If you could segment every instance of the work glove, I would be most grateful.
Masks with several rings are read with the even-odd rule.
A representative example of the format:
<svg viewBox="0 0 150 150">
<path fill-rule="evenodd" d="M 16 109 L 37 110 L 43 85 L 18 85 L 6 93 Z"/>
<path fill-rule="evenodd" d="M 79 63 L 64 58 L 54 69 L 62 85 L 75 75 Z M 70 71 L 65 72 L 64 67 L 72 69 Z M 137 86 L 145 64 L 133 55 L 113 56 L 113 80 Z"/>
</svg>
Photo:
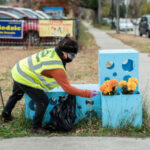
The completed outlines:
<svg viewBox="0 0 150 150">
<path fill-rule="evenodd" d="M 90 98 L 94 97 L 95 96 L 100 94 L 95 91 L 96 90 L 91 90 Z"/>
</svg>

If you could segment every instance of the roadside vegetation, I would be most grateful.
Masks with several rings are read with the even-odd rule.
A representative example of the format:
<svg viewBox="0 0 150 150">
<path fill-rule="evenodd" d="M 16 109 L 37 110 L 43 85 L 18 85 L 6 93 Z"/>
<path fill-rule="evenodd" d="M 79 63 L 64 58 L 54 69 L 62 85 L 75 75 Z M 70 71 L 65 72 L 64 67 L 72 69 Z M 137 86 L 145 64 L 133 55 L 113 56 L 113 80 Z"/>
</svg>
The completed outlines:
<svg viewBox="0 0 150 150">
<path fill-rule="evenodd" d="M 111 25 L 106 23 L 105 23 L 101 25 L 99 25 L 99 24 L 94 22 L 93 25 L 94 27 L 102 30 L 107 30 L 107 31 L 111 30 Z"/>
<path fill-rule="evenodd" d="M 119 34 L 115 34 L 109 33 L 110 36 L 111 34 L 111 36 L 120 40 L 125 44 L 130 46 L 136 49 L 140 52 L 145 53 L 150 53 L 150 39 L 148 38 L 138 36 L 129 34 L 124 34 L 126 33 L 122 34 L 124 33 Z"/>
<path fill-rule="evenodd" d="M 133 127 L 130 125 L 123 127 L 125 128 L 110 129 L 102 127 L 102 121 L 91 114 L 89 118 L 85 118 L 75 125 L 72 131 L 67 133 L 65 132 L 55 132 L 47 134 L 43 134 L 39 135 L 30 133 L 30 129 L 31 121 L 25 119 L 24 112 L 24 100 L 21 100 L 17 105 L 17 106 L 13 112 L 13 115 L 17 117 L 15 120 L 9 123 L 4 123 L 0 120 L 0 137 L 7 138 L 15 137 L 34 136 L 117 136 L 140 137 L 146 137 L 150 136 L 150 119 L 148 115 L 146 106 L 143 103 L 143 123 L 142 128 L 137 127 Z M 93 37 L 87 30 L 82 24 L 81 24 L 79 41 L 80 45 L 80 52 L 72 63 L 68 64 L 67 69 L 68 74 L 70 82 L 79 84 L 88 83 L 98 83 L 98 51 L 99 47 L 97 46 L 95 41 Z M 2 60 L 0 63 L 0 86 L 1 86 L 5 102 L 6 103 L 7 98 L 11 93 L 12 81 L 10 72 L 11 68 L 17 61 L 38 51 L 40 49 L 24 50 L 12 50 L 11 48 L 6 50 L 0 50 L 0 60 Z M 0 102 L 0 112 L 3 108 Z"/>
</svg>

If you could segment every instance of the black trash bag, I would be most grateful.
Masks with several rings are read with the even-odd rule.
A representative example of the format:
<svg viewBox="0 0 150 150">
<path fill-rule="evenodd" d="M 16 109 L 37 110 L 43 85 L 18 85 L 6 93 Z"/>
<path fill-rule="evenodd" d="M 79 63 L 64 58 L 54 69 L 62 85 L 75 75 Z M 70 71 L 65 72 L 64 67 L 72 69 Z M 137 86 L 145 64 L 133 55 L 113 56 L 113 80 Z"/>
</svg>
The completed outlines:
<svg viewBox="0 0 150 150">
<path fill-rule="evenodd" d="M 73 128 L 76 116 L 76 96 L 71 95 L 68 95 L 64 96 L 60 96 L 59 99 L 59 104 L 58 104 L 54 107 L 50 113 L 51 117 L 50 122 L 46 124 L 44 128 L 47 130 L 52 131 L 69 131 Z"/>
</svg>

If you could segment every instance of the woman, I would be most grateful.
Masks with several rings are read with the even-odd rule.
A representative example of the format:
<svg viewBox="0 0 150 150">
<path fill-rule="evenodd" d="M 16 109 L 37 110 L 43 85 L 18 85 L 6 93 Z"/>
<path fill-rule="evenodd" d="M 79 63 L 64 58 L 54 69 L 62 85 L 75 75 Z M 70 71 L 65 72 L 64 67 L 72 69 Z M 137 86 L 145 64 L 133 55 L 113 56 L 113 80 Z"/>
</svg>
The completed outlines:
<svg viewBox="0 0 150 150">
<path fill-rule="evenodd" d="M 24 93 L 26 93 L 35 101 L 36 105 L 35 115 L 33 119 L 32 128 L 32 132 L 37 133 L 41 133 L 45 131 L 42 127 L 42 120 L 47 107 L 49 102 L 48 98 L 45 92 L 50 90 L 60 85 L 63 89 L 63 90 L 69 94 L 84 97 L 92 97 L 99 94 L 95 92 L 97 91 L 79 89 L 72 86 L 70 84 L 67 78 L 66 71 L 65 67 L 67 63 L 71 62 L 75 57 L 78 51 L 78 45 L 77 41 L 76 41 L 70 37 L 67 36 L 64 38 L 59 42 L 57 47 L 55 48 L 46 49 L 35 54 L 24 59 L 19 61 L 13 68 L 11 72 L 12 72 L 12 75 L 14 82 L 12 94 L 9 98 L 7 103 L 2 113 L 1 119 L 6 122 L 12 120 L 13 118 L 11 114 L 11 113 L 17 102 L 19 100 L 23 97 Z"/>
</svg>

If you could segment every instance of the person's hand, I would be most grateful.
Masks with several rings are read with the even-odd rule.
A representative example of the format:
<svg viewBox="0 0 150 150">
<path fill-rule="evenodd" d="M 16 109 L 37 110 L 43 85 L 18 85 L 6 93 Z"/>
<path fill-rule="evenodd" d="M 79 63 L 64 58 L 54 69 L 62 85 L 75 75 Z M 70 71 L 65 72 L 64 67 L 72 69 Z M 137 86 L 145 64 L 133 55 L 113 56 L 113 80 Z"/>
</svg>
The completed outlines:
<svg viewBox="0 0 150 150">
<path fill-rule="evenodd" d="M 95 96 L 100 94 L 95 91 L 96 90 L 91 90 L 90 98 L 94 97 Z"/>
</svg>

